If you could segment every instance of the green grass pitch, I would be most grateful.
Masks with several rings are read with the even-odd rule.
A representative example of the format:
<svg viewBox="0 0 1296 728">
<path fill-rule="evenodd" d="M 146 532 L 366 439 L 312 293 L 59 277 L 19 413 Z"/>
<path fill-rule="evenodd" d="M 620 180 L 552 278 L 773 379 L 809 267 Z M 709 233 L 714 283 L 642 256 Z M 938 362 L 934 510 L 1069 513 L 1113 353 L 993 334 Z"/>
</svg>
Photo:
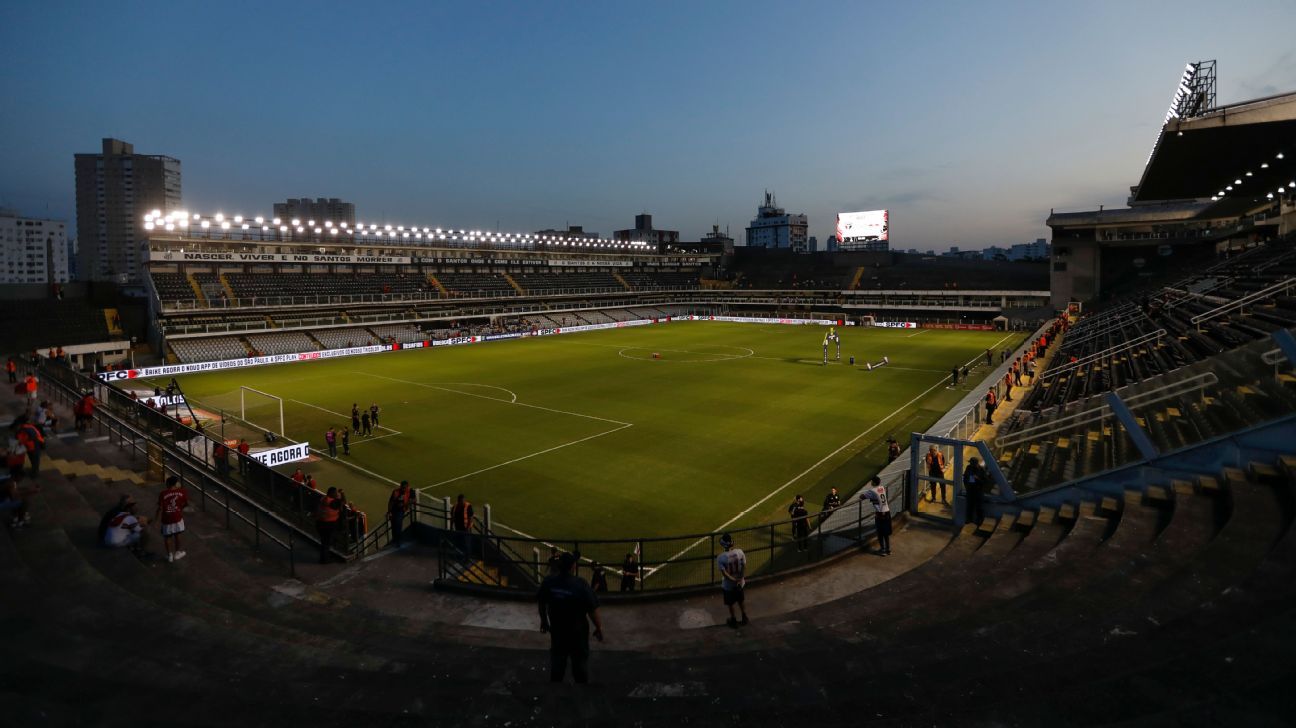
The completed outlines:
<svg viewBox="0 0 1296 728">
<path fill-rule="evenodd" d="M 237 413 L 240 384 L 284 397 L 287 437 L 324 449 L 324 429 L 348 426 L 351 405 L 381 405 L 381 426 L 371 438 L 352 437 L 351 456 L 338 463 L 322 458 L 303 465 L 323 486 L 338 485 L 373 518 L 382 516 L 389 485 L 360 470 L 394 481 L 407 479 L 427 497 L 466 495 L 478 506 L 491 503 L 495 522 L 519 533 L 546 538 L 612 538 L 687 534 L 780 520 L 791 497 L 801 492 L 815 508 L 832 485 L 848 493 L 885 463 L 885 438 L 892 434 L 905 445 L 909 431 L 925 429 L 969 390 L 947 388 L 950 366 L 984 362 L 984 350 L 1016 346 L 1024 335 L 999 332 L 841 328 L 842 361 L 822 366 L 822 327 L 673 321 L 666 324 L 180 376 L 181 388 L 198 406 Z M 891 365 L 868 372 L 862 365 L 886 355 Z M 248 418 L 270 424 L 267 407 L 256 407 Z"/>
</svg>

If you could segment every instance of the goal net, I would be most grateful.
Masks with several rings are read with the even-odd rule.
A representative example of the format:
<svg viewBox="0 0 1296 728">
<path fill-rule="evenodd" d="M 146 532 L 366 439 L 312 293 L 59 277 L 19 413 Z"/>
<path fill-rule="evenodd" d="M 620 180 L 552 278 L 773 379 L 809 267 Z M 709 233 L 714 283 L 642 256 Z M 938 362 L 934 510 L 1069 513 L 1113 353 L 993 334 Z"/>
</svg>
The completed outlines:
<svg viewBox="0 0 1296 728">
<path fill-rule="evenodd" d="M 285 436 L 284 421 L 283 399 L 275 395 L 246 386 L 240 386 L 240 419 L 247 423 L 276 433 L 281 436 Z"/>
</svg>

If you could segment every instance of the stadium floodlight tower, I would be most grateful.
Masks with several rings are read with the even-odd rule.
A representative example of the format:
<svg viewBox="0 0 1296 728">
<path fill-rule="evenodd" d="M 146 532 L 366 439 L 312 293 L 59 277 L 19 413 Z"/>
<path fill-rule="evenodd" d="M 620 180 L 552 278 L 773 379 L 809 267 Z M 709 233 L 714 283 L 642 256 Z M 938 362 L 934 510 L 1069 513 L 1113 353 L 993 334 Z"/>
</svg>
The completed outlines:
<svg viewBox="0 0 1296 728">
<path fill-rule="evenodd" d="M 1185 119 L 1200 115 L 1214 108 L 1216 101 L 1216 60 L 1208 60 L 1187 64 L 1164 120 L 1168 122 L 1172 119 Z"/>
</svg>

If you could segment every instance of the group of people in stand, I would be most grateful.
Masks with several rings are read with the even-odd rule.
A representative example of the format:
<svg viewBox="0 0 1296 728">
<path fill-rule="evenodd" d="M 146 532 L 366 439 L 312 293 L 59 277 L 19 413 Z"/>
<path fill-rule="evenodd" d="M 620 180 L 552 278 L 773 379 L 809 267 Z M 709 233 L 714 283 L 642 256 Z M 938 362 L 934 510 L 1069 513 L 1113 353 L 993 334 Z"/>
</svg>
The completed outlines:
<svg viewBox="0 0 1296 728">
<path fill-rule="evenodd" d="M 148 529 L 151 523 L 157 523 L 168 563 L 183 559 L 187 554 L 181 547 L 181 535 L 185 532 L 184 513 L 189 504 L 188 494 L 176 476 L 170 476 L 158 496 L 156 509 L 152 519 L 137 514 L 137 501 L 129 494 L 121 495 L 116 505 L 104 513 L 98 528 L 98 542 L 108 548 L 127 548 L 141 558 L 150 559 L 155 556 L 148 550 L 150 541 Z"/>
</svg>

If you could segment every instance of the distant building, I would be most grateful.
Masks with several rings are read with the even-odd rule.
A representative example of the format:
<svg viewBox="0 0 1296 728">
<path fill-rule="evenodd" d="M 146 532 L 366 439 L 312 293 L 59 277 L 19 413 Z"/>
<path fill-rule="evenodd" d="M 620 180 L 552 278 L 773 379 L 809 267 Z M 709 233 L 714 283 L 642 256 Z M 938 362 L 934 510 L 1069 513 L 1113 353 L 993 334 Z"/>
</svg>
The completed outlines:
<svg viewBox="0 0 1296 728">
<path fill-rule="evenodd" d="M 66 221 L 24 217 L 12 211 L 0 210 L 0 283 L 12 284 L 23 283 L 65 283 L 70 280 L 69 251 Z"/>
<path fill-rule="evenodd" d="M 764 203 L 759 207 L 757 216 L 746 229 L 746 245 L 750 247 L 780 248 L 789 249 L 799 252 L 808 252 L 808 217 L 803 214 L 788 214 L 784 209 L 777 206 L 775 196 L 767 191 L 764 197 Z"/>
<path fill-rule="evenodd" d="M 354 204 L 335 198 L 317 198 L 313 200 L 306 198 L 289 199 L 285 202 L 273 204 L 273 216 L 286 221 L 297 219 L 305 223 L 311 220 L 321 223 L 328 222 L 339 224 L 344 222 L 348 225 L 354 225 L 356 217 Z"/>
<path fill-rule="evenodd" d="M 635 216 L 635 225 L 633 229 L 614 231 L 613 238 L 618 241 L 625 242 L 638 242 L 647 243 L 657 246 L 659 250 L 667 245 L 672 245 L 679 242 L 679 231 L 654 229 L 651 214 L 644 213 Z"/>
<path fill-rule="evenodd" d="M 1050 255 L 1050 247 L 1048 242 L 1044 238 L 1040 238 L 1031 243 L 1017 244 L 1013 245 L 1007 256 L 1009 260 L 1047 260 Z"/>
<path fill-rule="evenodd" d="M 1009 260 L 1010 249 L 997 246 L 989 246 L 981 251 L 981 257 L 985 260 Z"/>
<path fill-rule="evenodd" d="M 565 230 L 548 229 L 536 231 L 534 235 L 543 236 L 591 240 L 599 240 L 599 234 L 595 232 L 587 232 L 583 230 L 583 226 L 570 226 Z"/>
<path fill-rule="evenodd" d="M 75 170 L 78 253 L 77 270 L 82 280 L 106 280 L 122 283 L 139 282 L 143 274 L 147 241 L 142 218 L 150 211 L 159 210 L 163 215 L 181 209 L 181 164 L 179 160 L 161 155 L 136 155 L 132 144 L 116 139 L 104 138 L 99 154 L 84 153 L 74 155 Z"/>
<path fill-rule="evenodd" d="M 718 245 L 720 250 L 726 254 L 733 254 L 735 240 L 727 232 L 721 233 L 718 225 L 713 225 L 711 232 L 704 235 L 701 240 L 702 244 L 713 245 Z"/>
</svg>

